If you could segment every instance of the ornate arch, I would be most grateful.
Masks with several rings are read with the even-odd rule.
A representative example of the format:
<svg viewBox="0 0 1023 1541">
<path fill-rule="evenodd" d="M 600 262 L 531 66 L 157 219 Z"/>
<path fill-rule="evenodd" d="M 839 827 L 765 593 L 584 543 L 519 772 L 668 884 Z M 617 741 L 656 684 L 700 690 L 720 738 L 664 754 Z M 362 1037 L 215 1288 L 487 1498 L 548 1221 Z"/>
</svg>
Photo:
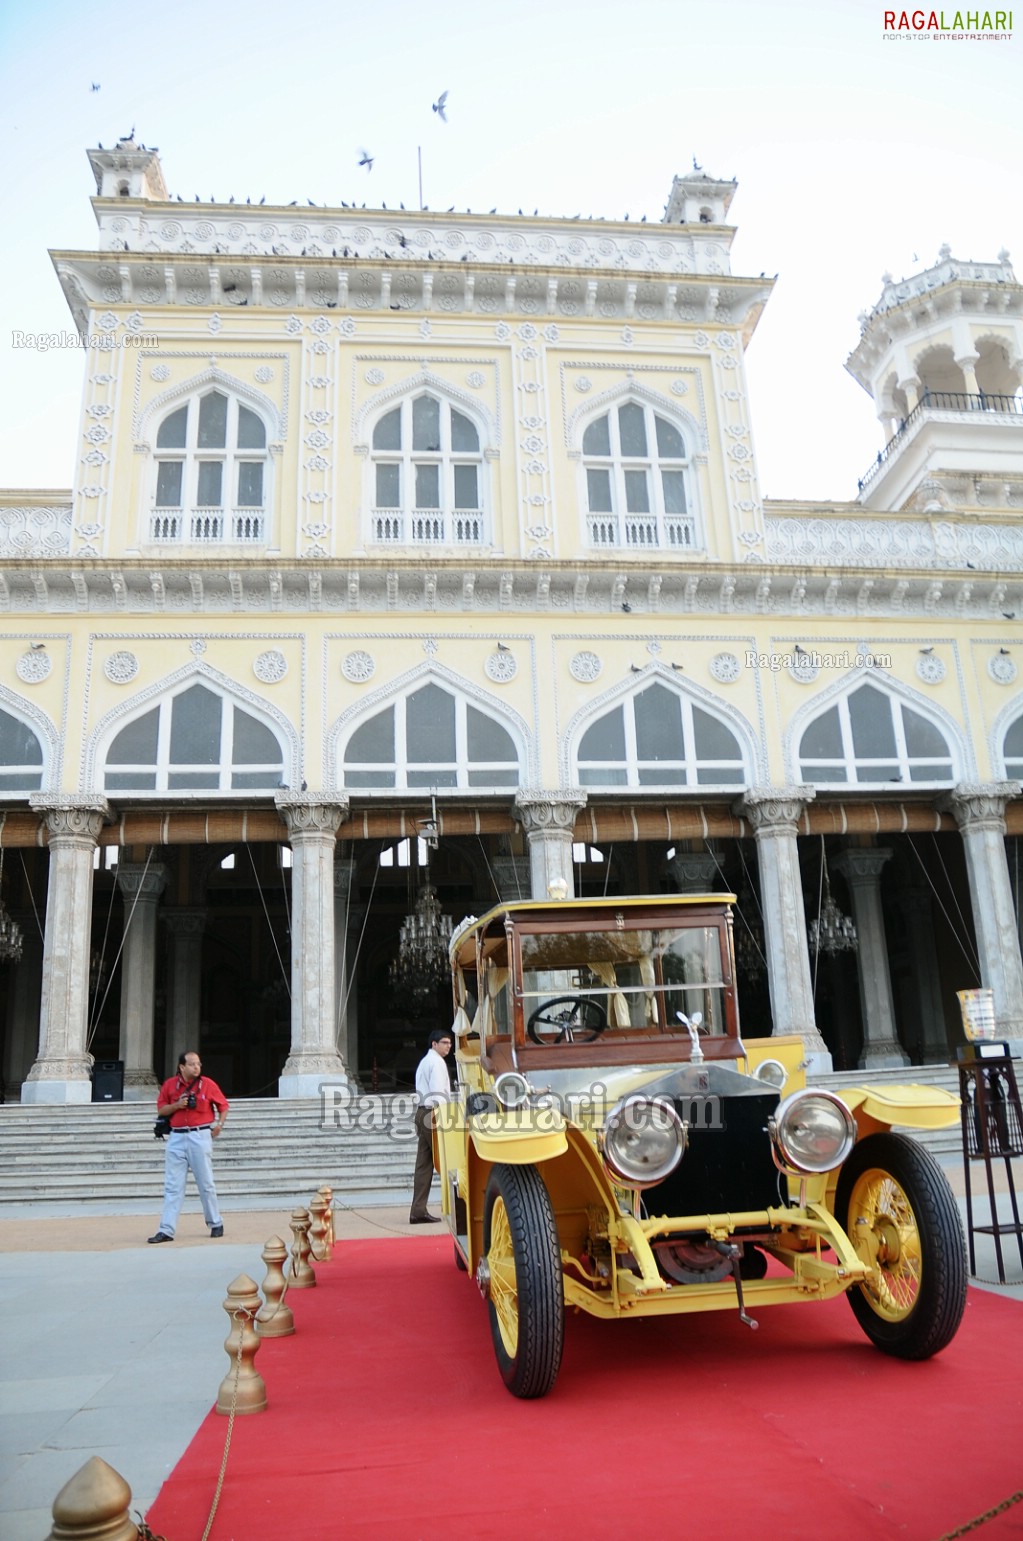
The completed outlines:
<svg viewBox="0 0 1023 1541">
<path fill-rule="evenodd" d="M 59 783 L 62 743 L 57 727 L 46 713 L 19 694 L 0 683 L 0 708 L 19 720 L 35 734 L 42 750 L 41 783 L 40 790 L 46 790 Z M 8 795 L 17 796 L 21 794 L 12 793 Z"/>
<path fill-rule="evenodd" d="M 787 778 L 795 784 L 802 784 L 798 750 L 803 734 L 809 725 L 842 698 L 852 694 L 860 686 L 868 684 L 922 716 L 942 732 L 948 744 L 953 767 L 952 782 L 975 778 L 977 773 L 972 742 L 948 711 L 937 703 L 883 670 L 872 668 L 853 670 L 819 691 L 792 715 L 783 733 L 783 753 Z"/>
<path fill-rule="evenodd" d="M 368 452 L 372 428 L 380 416 L 404 399 L 424 391 L 435 395 L 470 419 L 480 431 L 481 447 L 484 454 L 493 454 L 499 447 L 499 437 L 496 423 L 488 408 L 474 396 L 433 373 L 425 363 L 418 371 L 372 395 L 356 413 L 353 434 L 356 449 Z"/>
<path fill-rule="evenodd" d="M 683 434 L 689 433 L 693 453 L 708 453 L 707 426 L 685 406 L 633 378 L 626 378 L 583 403 L 570 414 L 565 425 L 566 442 L 569 452 L 574 455 L 580 455 L 584 428 L 615 406 L 633 400 L 644 404 L 676 425 Z"/>
<path fill-rule="evenodd" d="M 996 778 L 1007 777 L 1004 749 L 1005 739 L 1010 728 L 1015 722 L 1023 717 L 1023 691 L 1019 691 L 1010 699 L 994 719 L 991 729 L 989 741 L 989 753 L 992 770 Z"/>
<path fill-rule="evenodd" d="M 83 754 L 83 785 L 91 786 L 111 740 L 128 722 L 159 702 L 180 692 L 180 688 L 199 682 L 205 682 L 218 694 L 257 717 L 279 739 L 284 757 L 284 779 L 293 783 L 301 766 L 300 736 L 288 718 L 264 698 L 201 660 L 195 660 L 141 690 L 103 715 L 88 737 Z"/>
<path fill-rule="evenodd" d="M 164 416 L 169 408 L 182 404 L 212 387 L 218 388 L 237 397 L 264 419 L 268 428 L 268 440 L 283 442 L 286 437 L 286 423 L 278 406 L 265 393 L 214 365 L 210 365 L 207 369 L 189 379 L 168 387 L 152 399 L 140 413 L 138 425 L 138 438 L 144 439 L 151 433 L 154 422 Z"/>
<path fill-rule="evenodd" d="M 423 684 L 432 683 L 464 698 L 492 718 L 509 733 L 519 753 L 521 778 L 525 785 L 536 778 L 535 747 L 533 736 L 524 718 L 495 697 L 437 661 L 433 660 L 418 664 L 364 696 L 340 713 L 330 724 L 324 738 L 324 790 L 337 791 L 342 785 L 339 759 L 342 747 L 361 724 L 390 704 L 402 699 Z"/>
<path fill-rule="evenodd" d="M 709 689 L 690 679 L 682 679 L 667 666 L 655 660 L 643 667 L 638 673 L 610 687 L 580 710 L 569 720 L 559 746 L 559 772 L 562 786 L 576 785 L 572 772 L 578 745 L 588 727 L 620 702 L 635 695 L 655 681 L 665 686 L 719 720 L 733 732 L 739 744 L 749 782 L 755 784 L 768 779 L 766 752 L 763 741 L 743 714 Z"/>
</svg>

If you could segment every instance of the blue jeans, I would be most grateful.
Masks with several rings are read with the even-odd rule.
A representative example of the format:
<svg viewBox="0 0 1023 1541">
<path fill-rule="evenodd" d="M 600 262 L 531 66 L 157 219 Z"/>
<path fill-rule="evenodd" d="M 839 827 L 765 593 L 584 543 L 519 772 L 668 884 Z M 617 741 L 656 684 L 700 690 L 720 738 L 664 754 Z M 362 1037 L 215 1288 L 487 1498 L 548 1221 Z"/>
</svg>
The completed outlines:
<svg viewBox="0 0 1023 1541">
<path fill-rule="evenodd" d="M 159 1228 L 164 1234 L 173 1237 L 184 1196 L 188 1170 L 192 1171 L 200 1197 L 206 1222 L 210 1227 L 222 1224 L 213 1177 L 211 1156 L 212 1140 L 210 1128 L 174 1130 L 168 1137 L 165 1159 L 165 1184 L 163 1206 Z"/>
</svg>

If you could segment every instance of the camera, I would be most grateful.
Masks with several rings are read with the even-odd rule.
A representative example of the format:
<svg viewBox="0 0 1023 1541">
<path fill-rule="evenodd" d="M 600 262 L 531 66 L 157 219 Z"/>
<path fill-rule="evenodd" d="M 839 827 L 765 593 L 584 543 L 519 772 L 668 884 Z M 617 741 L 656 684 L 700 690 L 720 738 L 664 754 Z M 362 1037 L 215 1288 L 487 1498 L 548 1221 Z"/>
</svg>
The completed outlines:
<svg viewBox="0 0 1023 1541">
<path fill-rule="evenodd" d="M 189 1110 L 195 1110 L 197 1104 L 196 1101 L 196 1094 L 194 1092 L 187 1094 L 186 1105 Z"/>
</svg>

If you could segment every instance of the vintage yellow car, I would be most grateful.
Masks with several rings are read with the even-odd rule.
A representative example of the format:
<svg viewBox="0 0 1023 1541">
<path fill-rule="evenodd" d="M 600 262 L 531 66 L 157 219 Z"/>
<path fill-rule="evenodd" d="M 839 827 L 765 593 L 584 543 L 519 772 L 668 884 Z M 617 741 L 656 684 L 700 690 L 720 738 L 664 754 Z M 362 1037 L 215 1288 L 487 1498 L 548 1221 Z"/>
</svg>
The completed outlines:
<svg viewBox="0 0 1023 1541">
<path fill-rule="evenodd" d="M 523 1399 L 546 1395 L 559 1375 L 566 1305 L 606 1318 L 732 1309 L 752 1328 L 755 1311 L 774 1303 L 820 1300 L 845 1292 L 866 1335 L 883 1351 L 909 1360 L 930 1357 L 950 1342 L 965 1310 L 966 1268 L 961 1218 L 943 1172 L 919 1142 L 892 1127 L 931 1129 L 958 1121 L 958 1099 L 921 1086 L 847 1086 L 840 1093 L 806 1086 L 799 1037 L 740 1038 L 735 983 L 730 895 L 507 903 L 462 924 L 451 939 L 458 1094 L 434 1115 L 435 1158 L 458 1267 L 470 1271 L 487 1302 L 497 1363 L 508 1390 Z"/>
</svg>

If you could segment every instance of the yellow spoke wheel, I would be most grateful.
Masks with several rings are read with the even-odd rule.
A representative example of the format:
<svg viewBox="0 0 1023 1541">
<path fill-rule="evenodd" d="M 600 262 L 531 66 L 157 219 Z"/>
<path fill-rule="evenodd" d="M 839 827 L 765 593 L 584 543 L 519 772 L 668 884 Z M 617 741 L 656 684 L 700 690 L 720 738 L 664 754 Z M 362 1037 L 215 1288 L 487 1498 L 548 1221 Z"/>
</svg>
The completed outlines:
<svg viewBox="0 0 1023 1541">
<path fill-rule="evenodd" d="M 910 1138 L 886 1132 L 868 1136 L 857 1144 L 840 1172 L 834 1210 L 858 1255 L 870 1270 L 865 1280 L 849 1291 L 850 1306 L 867 1335 L 882 1351 L 906 1359 L 924 1359 L 943 1349 L 956 1333 L 965 1307 L 966 1287 L 965 1245 L 959 1213 L 944 1173 L 927 1151 Z"/>
<path fill-rule="evenodd" d="M 522 1399 L 544 1396 L 555 1382 L 561 1363 L 564 1328 L 564 1299 L 559 1236 L 550 1197 L 541 1175 L 535 1168 L 498 1164 L 491 1171 L 485 1196 L 483 1249 L 486 1263 L 487 1295 L 492 1338 L 499 1369 L 508 1390 Z"/>
</svg>

